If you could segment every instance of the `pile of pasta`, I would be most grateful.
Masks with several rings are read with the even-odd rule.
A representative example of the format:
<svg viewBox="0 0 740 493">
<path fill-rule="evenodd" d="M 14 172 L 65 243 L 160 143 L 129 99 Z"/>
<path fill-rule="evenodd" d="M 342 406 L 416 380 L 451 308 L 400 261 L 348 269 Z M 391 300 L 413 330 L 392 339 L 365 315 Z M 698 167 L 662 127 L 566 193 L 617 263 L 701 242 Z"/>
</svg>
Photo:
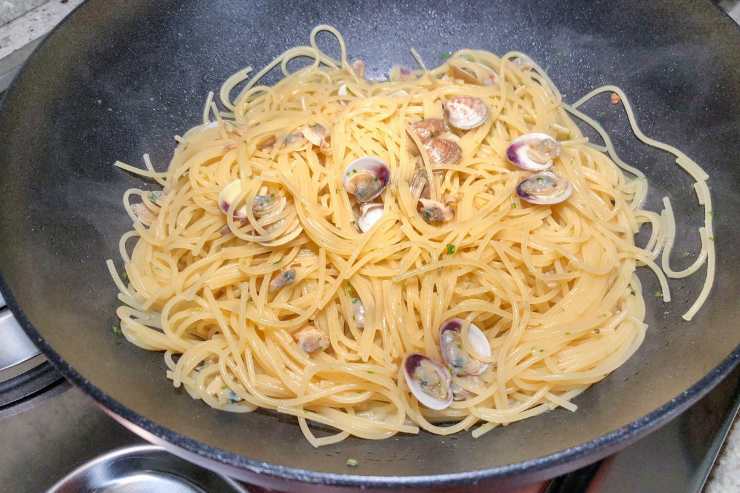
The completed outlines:
<svg viewBox="0 0 740 493">
<path fill-rule="evenodd" d="M 108 262 L 122 305 L 116 310 L 126 339 L 142 349 L 164 352 L 168 379 L 211 407 L 236 413 L 267 409 L 295 416 L 307 439 L 316 446 L 334 443 L 351 436 L 377 440 L 422 429 L 442 436 L 472 428 L 474 436 L 558 407 L 574 411 L 573 398 L 623 364 L 638 349 L 645 336 L 645 299 L 635 269 L 645 265 L 657 274 L 665 301 L 671 300 L 667 277 L 686 277 L 707 264 L 705 288 L 685 317 L 691 318 L 709 294 L 714 273 L 708 176 L 676 148 L 652 141 L 639 132 L 626 96 L 616 87 L 602 87 L 574 105 L 566 104 L 546 74 L 524 54 L 513 52 L 500 57 L 483 50 L 461 49 L 435 69 L 394 68 L 388 81 L 365 80 L 361 63 L 350 63 L 342 36 L 331 26 L 317 26 L 307 46 L 289 49 L 258 73 L 243 68 L 222 85 L 218 106 L 212 93 L 207 99 L 202 123 L 177 138 L 178 146 L 166 171 L 156 171 L 146 155 L 144 170 L 119 162 L 119 168 L 158 182 L 162 190 L 132 188 L 124 194 L 124 204 L 134 226 L 119 242 L 124 275 Z M 668 199 L 661 213 L 640 209 L 649 186 L 643 174 L 620 160 L 604 130 L 577 107 L 601 93 L 618 94 L 640 139 L 670 152 L 695 179 L 698 198 L 705 211 L 701 253 L 688 269 L 674 272 L 668 263 L 676 225 Z M 418 403 L 403 377 L 402 359 L 412 352 L 440 360 L 439 327 L 450 318 L 464 319 L 480 328 L 492 348 L 484 374 L 459 381 L 465 396 L 440 411 Z M 525 202 L 515 192 L 525 173 L 507 161 L 506 149 L 516 137 L 533 132 L 548 133 L 563 146 L 553 168 L 573 186 L 572 196 L 562 203 L 542 206 Z M 456 162 L 433 166 L 417 151 L 408 126 L 423 119 L 444 118 L 443 103 L 456 96 L 470 96 L 486 102 L 488 120 L 472 130 L 451 132 L 462 154 Z M 358 228 L 358 206 L 342 184 L 348 164 L 369 155 L 386 164 L 391 176 L 382 196 L 382 215 L 367 232 Z M 412 182 L 419 168 L 431 169 L 431 187 L 455 209 L 452 220 L 431 224 L 420 213 Z M 317 35 L 326 30 L 339 41 L 340 55 L 336 60 L 317 47 Z M 601 133 L 605 145 L 590 144 L 571 117 L 581 119 Z M 225 212 L 219 200 L 228 184 L 236 182 L 236 193 L 226 211 L 243 210 L 244 218 Z M 640 248 L 633 238 L 645 222 L 652 228 L 649 242 Z M 259 83 L 272 69 L 282 69 L 284 77 L 271 87 Z M 299 57 L 310 62 L 290 73 L 288 62 Z M 317 335 L 314 348 L 306 348 L 299 334 Z M 271 208 L 257 209 L 261 196 Z"/>
</svg>

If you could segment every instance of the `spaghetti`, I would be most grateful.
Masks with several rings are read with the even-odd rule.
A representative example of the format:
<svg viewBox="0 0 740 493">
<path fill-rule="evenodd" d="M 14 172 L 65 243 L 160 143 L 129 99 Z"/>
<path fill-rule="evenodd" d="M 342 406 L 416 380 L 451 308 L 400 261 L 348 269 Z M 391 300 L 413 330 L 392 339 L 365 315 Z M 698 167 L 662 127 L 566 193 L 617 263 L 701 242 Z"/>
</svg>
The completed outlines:
<svg viewBox="0 0 740 493">
<path fill-rule="evenodd" d="M 513 52 L 500 57 L 486 51 L 460 49 L 438 68 L 414 70 L 395 68 L 389 81 L 365 81 L 361 63 L 350 64 L 341 34 L 328 25 L 316 27 L 307 46 L 290 49 L 250 78 L 251 67 L 230 76 L 219 91 L 220 109 L 210 93 L 201 124 L 182 135 L 167 172 L 156 172 L 147 155 L 144 169 L 116 162 L 121 169 L 158 182 L 162 191 L 127 190 L 123 201 L 134 227 L 119 240 L 125 278 L 107 261 L 122 304 L 117 310 L 125 339 L 145 350 L 163 351 L 169 380 L 213 408 L 242 413 L 264 408 L 295 416 L 308 441 L 319 447 L 351 436 L 377 440 L 423 429 L 441 436 L 473 428 L 474 436 L 560 406 L 574 412 L 573 398 L 623 364 L 638 349 L 645 336 L 645 302 L 635 268 L 647 265 L 659 277 L 665 302 L 670 300 L 668 279 L 693 275 L 706 263 L 706 284 L 684 318 L 690 319 L 706 300 L 713 282 L 715 254 L 712 238 L 711 202 L 706 173 L 679 150 L 650 139 L 640 132 L 627 97 L 615 86 L 598 89 L 569 106 L 542 69 L 524 54 Z M 677 156 L 677 164 L 693 177 L 698 200 L 706 212 L 699 256 L 686 270 L 674 271 L 668 262 L 677 226 L 667 197 L 661 214 L 640 209 L 648 187 L 644 174 L 620 160 L 604 128 L 578 109 L 584 102 L 603 93 L 618 93 L 639 140 Z M 479 326 L 492 350 L 488 357 L 479 354 L 486 372 L 457 382 L 462 397 L 440 411 L 419 404 L 402 376 L 402 358 L 413 352 L 441 360 L 439 325 L 454 317 Z M 506 148 L 518 135 L 539 131 L 556 137 L 563 149 L 552 168 L 572 185 L 572 197 L 557 205 L 531 205 L 516 195 L 517 185 L 528 174 L 506 161 Z M 460 95 L 485 102 L 488 120 L 473 129 L 449 132 L 460 153 L 456 160 L 434 164 L 431 153 L 408 128 L 417 121 L 445 118 L 442 103 Z M 348 163 L 371 155 L 386 164 L 391 177 L 367 232 L 358 228 L 358 205 L 342 184 Z M 435 222 L 419 213 L 415 176 L 427 177 L 430 199 L 445 200 L 455 216 Z M 337 38 L 341 52 L 338 61 L 317 48 L 317 35 L 325 30 Z M 604 138 L 604 147 L 587 142 L 571 116 L 593 127 Z M 644 249 L 635 244 L 634 236 L 645 222 L 653 231 Z M 264 76 L 278 66 L 285 76 L 273 86 L 259 85 Z M 309 65 L 290 73 L 287 63 L 296 58 L 310 59 Z M 336 433 L 315 435 L 308 422 L 335 429 Z"/>
</svg>

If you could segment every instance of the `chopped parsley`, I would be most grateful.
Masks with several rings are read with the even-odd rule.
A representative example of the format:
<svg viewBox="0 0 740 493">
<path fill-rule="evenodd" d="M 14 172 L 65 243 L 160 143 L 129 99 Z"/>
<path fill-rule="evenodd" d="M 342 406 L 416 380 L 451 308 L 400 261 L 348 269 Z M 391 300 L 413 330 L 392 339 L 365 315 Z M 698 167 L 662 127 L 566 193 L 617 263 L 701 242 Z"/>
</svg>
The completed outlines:
<svg viewBox="0 0 740 493">
<path fill-rule="evenodd" d="M 656 292 L 654 294 L 656 298 L 660 298 L 663 297 L 663 292 L 660 290 L 656 290 Z"/>
<path fill-rule="evenodd" d="M 148 194 L 148 198 L 150 202 L 152 202 L 156 204 L 160 198 L 163 192 L 159 191 L 150 191 Z"/>
<path fill-rule="evenodd" d="M 440 56 L 440 57 L 442 60 L 446 60 L 450 58 L 453 54 L 451 51 L 446 51 L 448 52 L 443 52 Z"/>
<path fill-rule="evenodd" d="M 518 204 L 515 202 L 511 202 L 513 203 L 511 205 L 512 209 L 514 209 L 518 208 Z"/>
<path fill-rule="evenodd" d="M 456 246 L 452 244 L 447 244 L 446 247 L 446 252 L 448 255 L 452 255 L 456 253 Z"/>
<path fill-rule="evenodd" d="M 359 464 L 358 460 L 354 458 L 348 458 L 346 461 L 346 465 L 349 467 L 357 467 Z"/>
<path fill-rule="evenodd" d="M 119 324 L 113 324 L 111 328 L 112 331 L 114 335 L 119 336 L 123 335 L 122 334 L 122 330 Z"/>
</svg>

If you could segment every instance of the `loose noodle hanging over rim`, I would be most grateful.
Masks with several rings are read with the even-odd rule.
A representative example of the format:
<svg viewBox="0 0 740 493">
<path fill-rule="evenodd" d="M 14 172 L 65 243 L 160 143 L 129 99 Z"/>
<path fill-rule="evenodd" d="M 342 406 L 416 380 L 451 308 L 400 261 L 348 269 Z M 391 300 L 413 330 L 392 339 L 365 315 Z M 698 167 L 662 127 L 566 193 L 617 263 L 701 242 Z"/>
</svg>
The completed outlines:
<svg viewBox="0 0 740 493">
<path fill-rule="evenodd" d="M 707 262 L 706 284 L 685 318 L 690 319 L 706 300 L 713 282 L 715 257 L 707 176 L 686 154 L 641 134 L 626 96 L 616 87 L 599 88 L 573 105 L 564 104 L 556 87 L 540 67 L 524 54 L 511 52 L 500 58 L 489 52 L 465 49 L 455 53 L 445 64 L 402 80 L 370 83 L 350 67 L 343 36 L 329 25 L 313 29 L 309 46 L 291 48 L 249 79 L 250 66 L 226 80 L 219 93 L 222 111 L 209 94 L 202 123 L 182 136 L 166 174 L 156 172 L 146 156 L 146 170 L 116 162 L 123 169 L 157 181 L 165 187 L 160 194 L 131 188 L 123 201 L 134 228 L 121 238 L 120 249 L 128 282 L 107 262 L 123 304 L 117 311 L 125 338 L 145 350 L 164 351 L 169 379 L 212 407 L 239 413 L 265 408 L 296 416 L 307 439 L 316 446 L 334 443 L 351 435 L 375 440 L 423 430 L 444 435 L 475 427 L 474 436 L 559 406 L 574 411 L 573 398 L 620 366 L 637 350 L 645 337 L 645 302 L 635 268 L 646 264 L 659 277 L 665 302 L 671 300 L 667 278 L 693 275 Z M 639 209 L 648 190 L 645 176 L 619 159 L 605 130 L 577 108 L 603 92 L 618 93 L 639 140 L 677 156 L 677 163 L 693 177 L 699 202 L 705 209 L 705 226 L 700 229 L 701 252 L 690 268 L 674 272 L 668 262 L 677 226 L 667 197 L 661 214 Z M 457 198 L 455 220 L 441 225 L 428 225 L 419 215 L 410 188 L 416 158 L 409 153 L 408 123 L 442 115 L 442 101 L 458 94 L 482 98 L 491 110 L 489 122 L 460 136 L 461 161 L 436 174 L 435 192 Z M 491 369 L 466 385 L 469 397 L 440 412 L 424 408 L 410 394 L 398 368 L 406 353 L 421 352 L 439 360 L 438 326 L 451 316 L 467 319 L 481 328 L 492 345 Z M 514 138 L 530 131 L 556 135 L 564 147 L 556 169 L 575 186 L 570 200 L 555 206 L 531 206 L 518 199 L 514 188 L 524 174 L 506 161 L 505 150 Z M 365 155 L 380 157 L 390 167 L 392 180 L 383 197 L 384 216 L 368 233 L 359 233 L 341 177 L 348 162 Z M 243 189 L 235 206 L 251 205 L 256 195 L 266 189 L 283 201 L 279 212 L 261 219 L 250 211 L 244 224 L 224 215 L 217 204 L 220 191 L 237 178 Z M 329 348 L 310 355 L 300 349 L 293 336 L 308 324 L 328 335 Z M 283 144 L 296 130 L 317 124 L 329 129 L 328 147 L 318 148 L 309 143 Z M 447 77 L 451 62 L 481 77 L 495 77 L 496 84 L 476 85 Z M 317 48 L 317 35 L 326 30 L 339 41 L 341 56 L 337 61 Z M 604 138 L 605 148 L 588 143 L 569 114 L 592 126 Z M 271 279 L 288 268 L 295 270 L 296 281 L 276 292 L 270 288 Z M 634 237 L 643 223 L 650 223 L 653 232 L 645 249 L 635 245 Z M 258 85 L 263 76 L 279 65 L 285 77 L 273 86 Z M 338 433 L 317 438 L 308 427 L 308 420 L 337 429 Z M 353 301 L 366 307 L 365 328 L 359 328 L 353 315 Z M 288 61 L 301 57 L 314 63 L 289 74 Z M 654 261 L 662 253 L 662 270 Z"/>
</svg>

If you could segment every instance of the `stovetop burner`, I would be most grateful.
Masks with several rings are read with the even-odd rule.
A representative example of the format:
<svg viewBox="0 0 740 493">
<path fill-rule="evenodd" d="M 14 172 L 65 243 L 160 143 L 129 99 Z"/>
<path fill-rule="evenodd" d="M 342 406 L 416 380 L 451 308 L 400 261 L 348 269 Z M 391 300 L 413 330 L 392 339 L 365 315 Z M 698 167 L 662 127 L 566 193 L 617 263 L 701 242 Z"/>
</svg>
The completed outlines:
<svg viewBox="0 0 740 493">
<path fill-rule="evenodd" d="M 4 299 L 0 296 L 0 333 L 3 343 L 0 347 L 0 415 L 7 414 L 12 406 L 30 398 L 34 396 L 60 381 L 61 377 L 51 366 L 46 359 L 27 337 L 7 307 Z"/>
</svg>

